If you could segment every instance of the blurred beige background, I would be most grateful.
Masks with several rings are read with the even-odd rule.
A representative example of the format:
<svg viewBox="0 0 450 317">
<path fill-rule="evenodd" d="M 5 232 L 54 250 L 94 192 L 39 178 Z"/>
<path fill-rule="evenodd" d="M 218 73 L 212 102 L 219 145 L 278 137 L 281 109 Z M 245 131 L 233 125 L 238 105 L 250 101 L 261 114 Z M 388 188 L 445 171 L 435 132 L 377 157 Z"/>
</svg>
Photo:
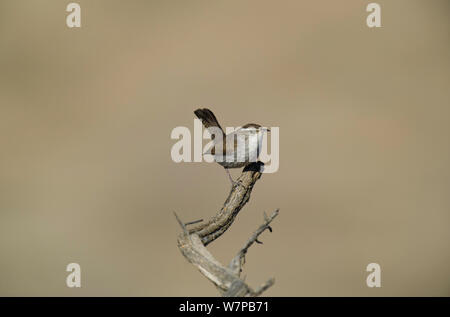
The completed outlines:
<svg viewBox="0 0 450 317">
<path fill-rule="evenodd" d="M 208 248 L 219 260 L 228 262 L 262 220 L 264 213 L 280 207 L 280 215 L 273 224 L 274 232 L 262 235 L 263 244 L 250 249 L 244 274 L 253 287 L 273 276 L 277 280 L 266 296 L 347 296 L 450 295 L 450 165 L 450 92 L 449 1 L 378 1 L 382 8 L 382 28 L 370 29 L 365 25 L 367 1 L 195 1 L 94 1 L 80 0 L 83 27 L 71 30 L 65 26 L 67 1 L 0 0 L 0 295 L 117 296 L 217 296 L 215 288 L 182 257 L 175 244 L 179 229 L 172 212 L 176 211 L 185 221 L 213 216 L 225 199 L 230 184 L 222 168 L 214 163 L 172 163 L 170 131 L 177 126 L 193 127 L 193 110 L 200 106 L 211 107 L 224 127 L 251 122 L 280 127 L 280 169 L 276 174 L 264 175 L 255 187 L 249 204 L 242 210 L 232 228 Z M 74 261 L 82 266 L 82 289 L 67 289 L 65 265 Z M 382 288 L 370 289 L 365 285 L 367 263 L 378 262 L 382 268 Z"/>
</svg>

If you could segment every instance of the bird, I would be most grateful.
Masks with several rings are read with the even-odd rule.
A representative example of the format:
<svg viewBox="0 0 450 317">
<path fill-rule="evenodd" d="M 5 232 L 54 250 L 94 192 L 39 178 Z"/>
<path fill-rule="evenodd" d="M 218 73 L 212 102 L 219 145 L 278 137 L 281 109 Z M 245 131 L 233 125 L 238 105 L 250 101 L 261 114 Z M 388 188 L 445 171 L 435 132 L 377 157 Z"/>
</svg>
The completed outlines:
<svg viewBox="0 0 450 317">
<path fill-rule="evenodd" d="M 213 143 L 203 154 L 210 154 L 214 156 L 214 161 L 221 165 L 225 170 L 231 182 L 232 186 L 236 185 L 229 171 L 230 168 L 240 168 L 257 161 L 261 150 L 263 137 L 264 133 L 270 132 L 270 129 L 254 123 L 248 123 L 233 132 L 226 135 L 219 123 L 213 112 L 207 108 L 194 110 L 194 114 L 202 121 L 203 126 L 210 132 Z"/>
</svg>

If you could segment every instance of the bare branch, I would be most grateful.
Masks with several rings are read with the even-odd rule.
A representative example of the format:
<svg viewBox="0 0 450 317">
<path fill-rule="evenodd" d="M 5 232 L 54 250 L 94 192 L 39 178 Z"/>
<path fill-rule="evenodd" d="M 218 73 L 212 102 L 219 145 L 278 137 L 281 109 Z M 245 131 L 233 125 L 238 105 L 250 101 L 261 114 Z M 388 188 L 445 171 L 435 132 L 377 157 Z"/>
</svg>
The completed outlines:
<svg viewBox="0 0 450 317">
<path fill-rule="evenodd" d="M 224 296 L 236 297 L 251 296 L 258 296 L 275 283 L 272 278 L 256 290 L 251 289 L 240 276 L 245 259 L 245 255 L 250 247 L 254 242 L 258 243 L 258 237 L 267 229 L 272 231 L 269 225 L 278 214 L 278 210 L 274 211 L 269 218 L 266 214 L 264 222 L 253 234 L 243 247 L 237 254 L 230 263 L 228 267 L 223 265 L 213 257 L 211 253 L 206 249 L 206 245 L 210 243 L 219 237 L 230 227 L 238 213 L 249 200 L 250 194 L 256 181 L 261 177 L 261 168 L 263 164 L 260 161 L 249 165 L 244 169 L 236 184 L 232 188 L 221 210 L 210 220 L 199 225 L 192 229 L 188 230 L 186 226 L 197 222 L 183 223 L 175 212 L 174 214 L 183 231 L 178 238 L 178 247 L 187 260 L 199 269 L 199 271 L 215 285 Z"/>
<path fill-rule="evenodd" d="M 271 231 L 271 227 L 269 225 L 273 220 L 279 213 L 279 208 L 272 213 L 269 218 L 265 213 L 265 221 L 253 234 L 231 262 L 230 261 L 229 267 L 235 274 L 239 276 L 242 270 L 242 267 L 245 262 L 245 256 L 248 250 L 253 243 L 262 243 L 257 239 L 266 229 Z"/>
<path fill-rule="evenodd" d="M 233 186 L 221 210 L 209 221 L 189 230 L 190 234 L 196 233 L 201 239 L 205 246 L 207 245 L 219 237 L 230 227 L 238 213 L 249 200 L 253 187 L 256 182 L 261 176 L 261 168 L 264 164 L 260 162 L 256 162 L 248 165 L 243 171 L 243 172 L 236 182 L 237 184 Z"/>
<path fill-rule="evenodd" d="M 253 291 L 252 297 L 256 297 L 260 295 L 266 290 L 270 287 L 275 283 L 275 280 L 272 278 L 267 281 L 260 287 L 254 292 Z"/>
</svg>

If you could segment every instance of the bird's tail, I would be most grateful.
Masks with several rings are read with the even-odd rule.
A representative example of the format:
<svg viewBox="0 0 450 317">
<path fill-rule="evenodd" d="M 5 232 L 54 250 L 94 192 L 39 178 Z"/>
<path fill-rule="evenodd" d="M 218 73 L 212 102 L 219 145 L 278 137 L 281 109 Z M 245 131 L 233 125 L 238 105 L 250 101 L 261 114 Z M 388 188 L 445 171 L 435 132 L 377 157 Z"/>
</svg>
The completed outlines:
<svg viewBox="0 0 450 317">
<path fill-rule="evenodd" d="M 221 130 L 223 134 L 224 132 L 218 121 L 212 111 L 206 108 L 202 109 L 198 109 L 194 111 L 194 114 L 201 120 L 204 127 L 208 129 L 213 128 L 211 130 L 217 129 L 217 128 Z"/>
</svg>

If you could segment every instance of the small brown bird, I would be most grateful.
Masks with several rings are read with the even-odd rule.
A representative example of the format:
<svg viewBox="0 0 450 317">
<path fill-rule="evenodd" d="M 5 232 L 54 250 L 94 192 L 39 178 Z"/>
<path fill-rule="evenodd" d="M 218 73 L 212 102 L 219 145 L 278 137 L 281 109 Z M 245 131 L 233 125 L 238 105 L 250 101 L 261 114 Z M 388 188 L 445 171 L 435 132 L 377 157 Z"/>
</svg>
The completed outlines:
<svg viewBox="0 0 450 317">
<path fill-rule="evenodd" d="M 213 144 L 204 154 L 210 154 L 214 156 L 214 161 L 224 167 L 232 184 L 235 185 L 228 168 L 241 168 L 252 162 L 256 162 L 260 153 L 264 132 L 270 132 L 270 129 L 263 127 L 258 124 L 250 123 L 245 125 L 233 132 L 226 135 L 212 111 L 206 108 L 202 109 L 198 109 L 194 111 L 195 115 L 201 120 L 205 128 L 209 130 Z"/>
</svg>

